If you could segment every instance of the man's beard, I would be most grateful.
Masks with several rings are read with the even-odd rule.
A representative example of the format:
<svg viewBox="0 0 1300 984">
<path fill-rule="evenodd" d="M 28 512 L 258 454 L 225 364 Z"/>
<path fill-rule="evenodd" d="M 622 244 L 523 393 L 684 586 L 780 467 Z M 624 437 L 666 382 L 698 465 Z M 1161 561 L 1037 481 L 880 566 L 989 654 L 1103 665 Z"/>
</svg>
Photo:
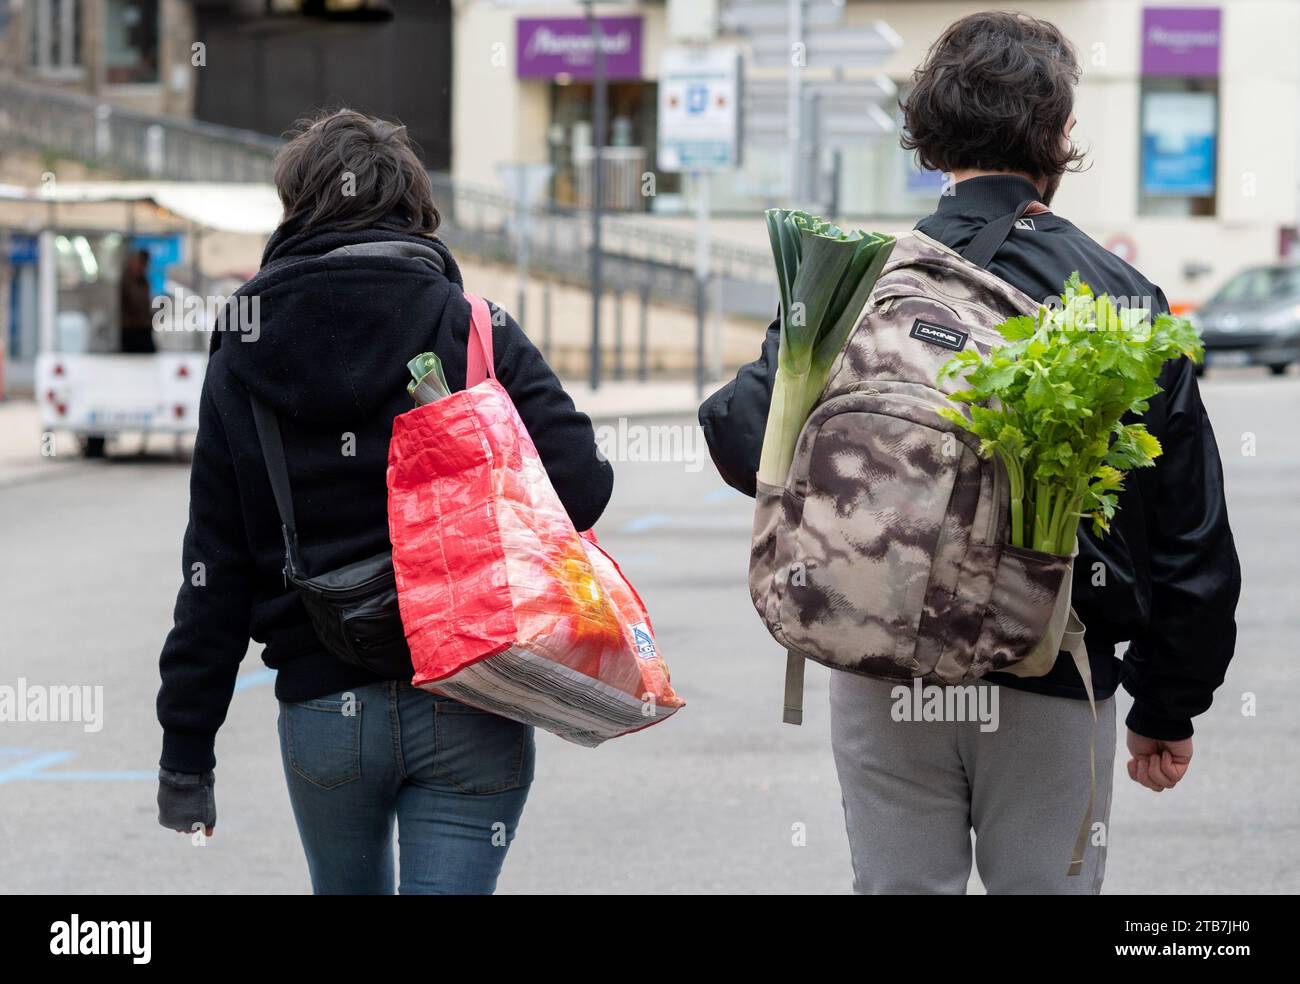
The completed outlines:
<svg viewBox="0 0 1300 984">
<path fill-rule="evenodd" d="M 1044 205 L 1050 206 L 1054 196 L 1061 182 L 1062 174 L 1058 173 L 1047 178 L 1040 200 Z"/>
</svg>

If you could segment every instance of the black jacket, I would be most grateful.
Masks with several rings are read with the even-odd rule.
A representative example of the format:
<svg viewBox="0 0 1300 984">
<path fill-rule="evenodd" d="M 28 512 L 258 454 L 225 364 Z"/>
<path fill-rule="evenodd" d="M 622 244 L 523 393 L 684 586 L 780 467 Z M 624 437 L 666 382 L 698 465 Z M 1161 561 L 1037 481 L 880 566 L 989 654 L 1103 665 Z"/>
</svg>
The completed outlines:
<svg viewBox="0 0 1300 984">
<path fill-rule="evenodd" d="M 1156 739 L 1174 740 L 1192 736 L 1192 718 L 1208 708 L 1234 651 L 1236 628 L 1234 614 L 1240 588 L 1240 571 L 1224 499 L 1222 469 L 1215 440 L 1190 363 L 1185 358 L 1166 365 L 1159 380 L 1164 391 L 1153 398 L 1143 419 L 1164 449 L 1155 466 L 1130 473 L 1110 535 L 1094 538 L 1089 523 L 1081 523 L 1072 602 L 1084 623 L 1096 696 L 1110 696 L 1121 682 L 1136 700 L 1126 722 L 1134 732 Z M 1032 216 L 1032 228 L 1015 229 L 987 268 L 1035 300 L 1056 296 L 1074 270 L 1097 292 L 1131 299 L 1158 312 L 1169 309 L 1164 294 L 1130 266 L 1055 213 Z M 762 356 L 705 403 L 699 415 L 720 472 L 728 483 L 751 495 L 775 370 L 780 321 L 769 327 Z M 962 181 L 916 229 L 960 252 L 984 225 L 1039 194 L 1030 181 L 1012 176 L 985 176 Z M 990 679 L 1012 688 L 1085 700 L 1083 685 L 1071 660 L 1060 659 L 1048 675 L 1032 679 L 992 673 Z M 1113 656 L 1117 643 L 1128 642 L 1122 662 Z"/>
<path fill-rule="evenodd" d="M 255 332 L 215 332 L 201 400 L 190 487 L 190 518 L 183 545 L 182 577 L 173 626 L 162 649 L 158 715 L 164 731 L 161 767 L 189 774 L 213 769 L 215 734 L 225 718 L 239 666 L 251 639 L 264 643 L 263 661 L 277 671 L 275 695 L 286 702 L 310 699 L 378 679 L 337 660 L 320 648 L 298 596 L 283 584 L 281 528 L 250 410 L 250 390 L 270 404 L 280 417 L 306 573 L 317 574 L 388 549 L 386 470 L 392 419 L 413 406 L 405 390 L 407 360 L 426 349 L 439 355 L 452 390 L 464 388 L 470 311 L 457 264 L 443 243 L 382 228 L 355 232 L 278 230 L 268 244 L 260 272 L 237 292 L 261 306 Z M 602 513 L 612 491 L 612 468 L 598 457 L 591 420 L 577 410 L 542 357 L 511 317 L 494 311 L 495 368 L 537 447 L 553 485 L 578 530 L 591 527 Z"/>
</svg>

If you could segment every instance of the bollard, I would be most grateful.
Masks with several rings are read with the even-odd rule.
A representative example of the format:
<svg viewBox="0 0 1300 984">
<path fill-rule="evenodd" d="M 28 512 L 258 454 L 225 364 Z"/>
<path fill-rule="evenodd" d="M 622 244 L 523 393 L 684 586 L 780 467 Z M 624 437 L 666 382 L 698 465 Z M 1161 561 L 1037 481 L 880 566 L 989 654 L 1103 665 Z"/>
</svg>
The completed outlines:
<svg viewBox="0 0 1300 984">
<path fill-rule="evenodd" d="M 621 381 L 623 377 L 623 293 L 621 289 L 615 291 L 614 296 L 615 319 L 614 356 L 613 378 L 617 381 Z"/>
<path fill-rule="evenodd" d="M 549 363 L 551 357 L 552 337 L 552 320 L 551 287 L 550 280 L 543 282 L 543 295 L 542 299 L 543 311 L 542 344 L 543 358 Z"/>
<path fill-rule="evenodd" d="M 646 382 L 648 377 L 648 311 L 650 290 L 648 285 L 643 285 L 640 291 L 640 312 L 638 338 L 638 362 L 637 377 L 639 382 Z"/>
</svg>

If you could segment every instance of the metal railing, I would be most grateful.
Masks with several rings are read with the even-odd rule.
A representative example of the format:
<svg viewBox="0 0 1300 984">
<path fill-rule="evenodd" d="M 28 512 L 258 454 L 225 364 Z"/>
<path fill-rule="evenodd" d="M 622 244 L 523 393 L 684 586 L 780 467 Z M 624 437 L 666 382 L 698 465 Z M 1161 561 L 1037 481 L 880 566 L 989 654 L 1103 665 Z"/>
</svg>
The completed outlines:
<svg viewBox="0 0 1300 984">
<path fill-rule="evenodd" d="M 51 151 L 111 171 L 163 180 L 270 182 L 274 155 L 283 141 L 262 134 L 194 121 L 155 116 L 103 103 L 85 95 L 8 79 L 0 79 L 0 137 L 43 151 Z"/>
<path fill-rule="evenodd" d="M 153 115 L 109 105 L 89 96 L 10 78 L 0 78 L 0 139 L 72 158 L 116 173 L 164 180 L 193 181 L 270 182 L 274 159 L 283 141 L 266 135 L 191 120 Z M 491 262 L 516 263 L 526 234 L 531 270 L 573 285 L 589 286 L 591 251 L 590 213 L 583 208 L 561 209 L 547 203 L 522 208 L 510 195 L 490 186 L 454 179 L 446 173 L 431 173 L 435 197 L 444 219 L 441 233 L 456 250 Z M 668 228 L 662 220 L 614 215 L 602 222 L 602 251 L 607 289 L 639 293 L 644 299 L 692 307 L 697 299 L 695 236 Z M 709 250 L 709 279 L 725 313 L 767 319 L 775 308 L 776 296 L 767 251 L 716 241 Z"/>
</svg>

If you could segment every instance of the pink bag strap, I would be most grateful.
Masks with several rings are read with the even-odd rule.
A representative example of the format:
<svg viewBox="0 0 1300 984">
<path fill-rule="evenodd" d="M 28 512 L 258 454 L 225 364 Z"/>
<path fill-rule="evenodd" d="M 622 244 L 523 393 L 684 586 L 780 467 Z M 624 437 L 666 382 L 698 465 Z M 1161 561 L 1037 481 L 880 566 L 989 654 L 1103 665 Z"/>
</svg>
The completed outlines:
<svg viewBox="0 0 1300 984">
<path fill-rule="evenodd" d="M 491 315 L 487 303 L 480 297 L 466 292 L 464 296 L 471 306 L 471 320 L 467 352 L 466 388 L 474 386 L 488 378 L 496 379 L 494 368 L 494 358 Z"/>
</svg>

